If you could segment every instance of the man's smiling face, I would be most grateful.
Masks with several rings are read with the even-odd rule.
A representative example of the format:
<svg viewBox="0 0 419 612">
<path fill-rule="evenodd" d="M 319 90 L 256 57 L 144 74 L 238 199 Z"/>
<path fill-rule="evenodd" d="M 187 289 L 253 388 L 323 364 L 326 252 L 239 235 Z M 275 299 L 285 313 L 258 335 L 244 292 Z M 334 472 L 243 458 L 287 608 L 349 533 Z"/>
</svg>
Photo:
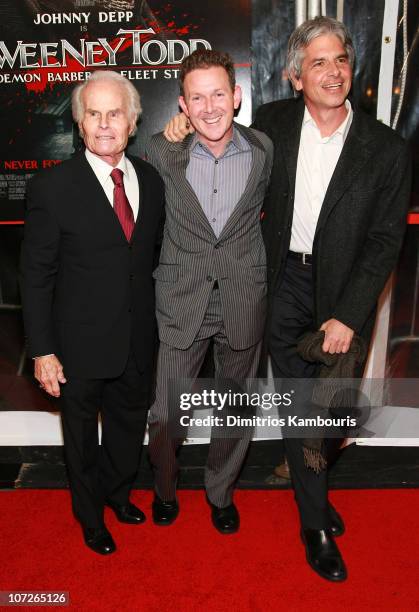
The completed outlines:
<svg viewBox="0 0 419 612">
<path fill-rule="evenodd" d="M 313 108 L 318 111 L 342 107 L 350 90 L 352 81 L 352 71 L 345 48 L 338 37 L 331 34 L 316 36 L 304 50 L 304 58 L 302 63 L 300 76 L 291 75 L 294 87 L 298 91 L 302 91 L 306 104 L 310 112 Z"/>
<path fill-rule="evenodd" d="M 87 149 L 111 165 L 116 166 L 120 159 L 124 150 L 127 146 L 128 138 L 135 125 L 135 121 L 129 118 L 127 97 L 125 89 L 120 84 L 107 80 L 89 83 L 82 93 L 84 113 L 79 127 Z"/>
<path fill-rule="evenodd" d="M 221 153 L 232 136 L 234 112 L 239 106 L 241 101 L 241 92 L 240 87 L 236 86 L 233 92 L 227 72 L 222 66 L 212 66 L 208 68 L 201 68 L 193 70 L 186 75 L 183 83 L 184 95 L 179 98 L 179 102 L 183 111 L 189 118 L 198 135 L 199 140 L 211 150 Z"/>
</svg>

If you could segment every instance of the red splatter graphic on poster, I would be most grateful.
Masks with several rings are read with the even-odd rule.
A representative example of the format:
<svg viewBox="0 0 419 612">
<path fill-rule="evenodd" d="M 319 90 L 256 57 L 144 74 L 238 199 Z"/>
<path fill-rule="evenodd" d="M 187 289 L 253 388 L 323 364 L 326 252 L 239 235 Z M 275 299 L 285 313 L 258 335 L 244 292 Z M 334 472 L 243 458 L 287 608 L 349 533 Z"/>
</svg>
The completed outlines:
<svg viewBox="0 0 419 612">
<path fill-rule="evenodd" d="M 209 1 L 181 0 L 169 3 L 155 0 L 22 0 L 18 4 L 13 0 L 5 0 L 0 7 L 0 102 L 4 111 L 0 119 L 1 160 L 0 165 L 0 221 L 15 221 L 22 218 L 26 182 L 30 176 L 71 156 L 81 146 L 77 128 L 73 123 L 71 113 L 71 93 L 75 85 L 86 80 L 94 70 L 116 70 L 128 78 L 140 91 L 144 111 L 137 137 L 130 145 L 130 152 L 137 155 L 143 154 L 147 140 L 152 133 L 159 131 L 178 108 L 178 73 L 183 58 L 198 48 L 217 48 L 229 52 L 237 63 L 244 90 L 250 101 L 250 0 Z M 234 42 L 231 36 L 231 23 L 235 20 Z"/>
</svg>

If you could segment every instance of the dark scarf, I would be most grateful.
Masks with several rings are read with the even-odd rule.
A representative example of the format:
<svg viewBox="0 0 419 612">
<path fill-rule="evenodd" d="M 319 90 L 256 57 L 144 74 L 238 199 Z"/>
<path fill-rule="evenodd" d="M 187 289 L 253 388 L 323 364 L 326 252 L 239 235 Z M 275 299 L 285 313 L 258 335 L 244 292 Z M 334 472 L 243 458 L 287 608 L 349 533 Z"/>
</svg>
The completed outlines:
<svg viewBox="0 0 419 612">
<path fill-rule="evenodd" d="M 332 379 L 351 379 L 355 377 L 356 368 L 364 362 L 367 352 L 366 344 L 362 338 L 356 335 L 353 338 L 349 349 L 347 353 L 334 354 L 326 353 L 322 350 L 325 334 L 322 330 L 304 335 L 297 345 L 297 353 L 306 361 L 320 364 L 318 377 L 327 381 L 315 383 L 312 396 L 314 406 L 324 411 L 335 408 L 352 407 L 356 399 L 353 388 L 345 390 L 338 380 L 334 383 Z M 303 443 L 304 461 L 306 466 L 318 473 L 327 467 L 327 462 L 325 449 L 324 438 L 304 438 Z"/>
</svg>

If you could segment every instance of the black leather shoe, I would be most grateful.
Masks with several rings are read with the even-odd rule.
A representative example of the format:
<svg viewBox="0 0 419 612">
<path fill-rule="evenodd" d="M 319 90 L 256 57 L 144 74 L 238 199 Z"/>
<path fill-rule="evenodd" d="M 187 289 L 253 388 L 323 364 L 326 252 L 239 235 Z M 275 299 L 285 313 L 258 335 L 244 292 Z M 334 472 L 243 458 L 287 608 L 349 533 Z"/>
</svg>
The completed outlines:
<svg viewBox="0 0 419 612">
<path fill-rule="evenodd" d="M 85 542 L 88 547 L 95 552 L 102 555 L 107 555 L 112 553 L 116 551 L 116 546 L 114 541 L 110 533 L 105 527 L 101 528 L 89 528 L 83 527 L 83 533 Z"/>
<path fill-rule="evenodd" d="M 222 534 L 231 534 L 237 532 L 239 528 L 240 520 L 239 514 L 235 505 L 233 503 L 225 508 L 220 508 L 212 504 L 211 504 L 211 512 L 212 522 L 215 528 Z"/>
<path fill-rule="evenodd" d="M 140 524 L 145 522 L 146 518 L 145 514 L 137 507 L 129 501 L 126 505 L 118 505 L 112 502 L 108 501 L 105 504 L 113 510 L 118 520 L 123 523 L 132 524 Z"/>
<path fill-rule="evenodd" d="M 344 581 L 347 577 L 347 571 L 345 565 L 338 548 L 333 538 L 327 530 L 305 529 L 301 529 L 301 537 L 306 549 L 306 557 L 309 564 L 315 572 L 325 579 L 336 582 Z"/>
<path fill-rule="evenodd" d="M 164 501 L 160 499 L 156 494 L 154 500 L 152 504 L 152 511 L 153 521 L 156 525 L 165 526 L 171 525 L 176 519 L 179 513 L 179 508 L 177 500 L 169 501 Z"/>
<path fill-rule="evenodd" d="M 330 524 L 329 531 L 333 537 L 337 537 L 343 535 L 345 532 L 345 526 L 342 518 L 333 506 L 329 502 L 329 508 Z"/>
</svg>

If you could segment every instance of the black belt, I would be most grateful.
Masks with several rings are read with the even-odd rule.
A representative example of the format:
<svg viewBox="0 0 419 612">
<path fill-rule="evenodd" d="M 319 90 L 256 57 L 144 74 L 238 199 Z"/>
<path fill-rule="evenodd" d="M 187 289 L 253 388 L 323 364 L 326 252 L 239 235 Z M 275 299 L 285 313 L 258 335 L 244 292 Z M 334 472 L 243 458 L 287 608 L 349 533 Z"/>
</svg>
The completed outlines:
<svg viewBox="0 0 419 612">
<path fill-rule="evenodd" d="M 311 266 L 312 264 L 312 254 L 306 253 L 299 253 L 291 251 L 288 251 L 288 258 L 295 260 L 304 265 L 308 265 Z"/>
</svg>

